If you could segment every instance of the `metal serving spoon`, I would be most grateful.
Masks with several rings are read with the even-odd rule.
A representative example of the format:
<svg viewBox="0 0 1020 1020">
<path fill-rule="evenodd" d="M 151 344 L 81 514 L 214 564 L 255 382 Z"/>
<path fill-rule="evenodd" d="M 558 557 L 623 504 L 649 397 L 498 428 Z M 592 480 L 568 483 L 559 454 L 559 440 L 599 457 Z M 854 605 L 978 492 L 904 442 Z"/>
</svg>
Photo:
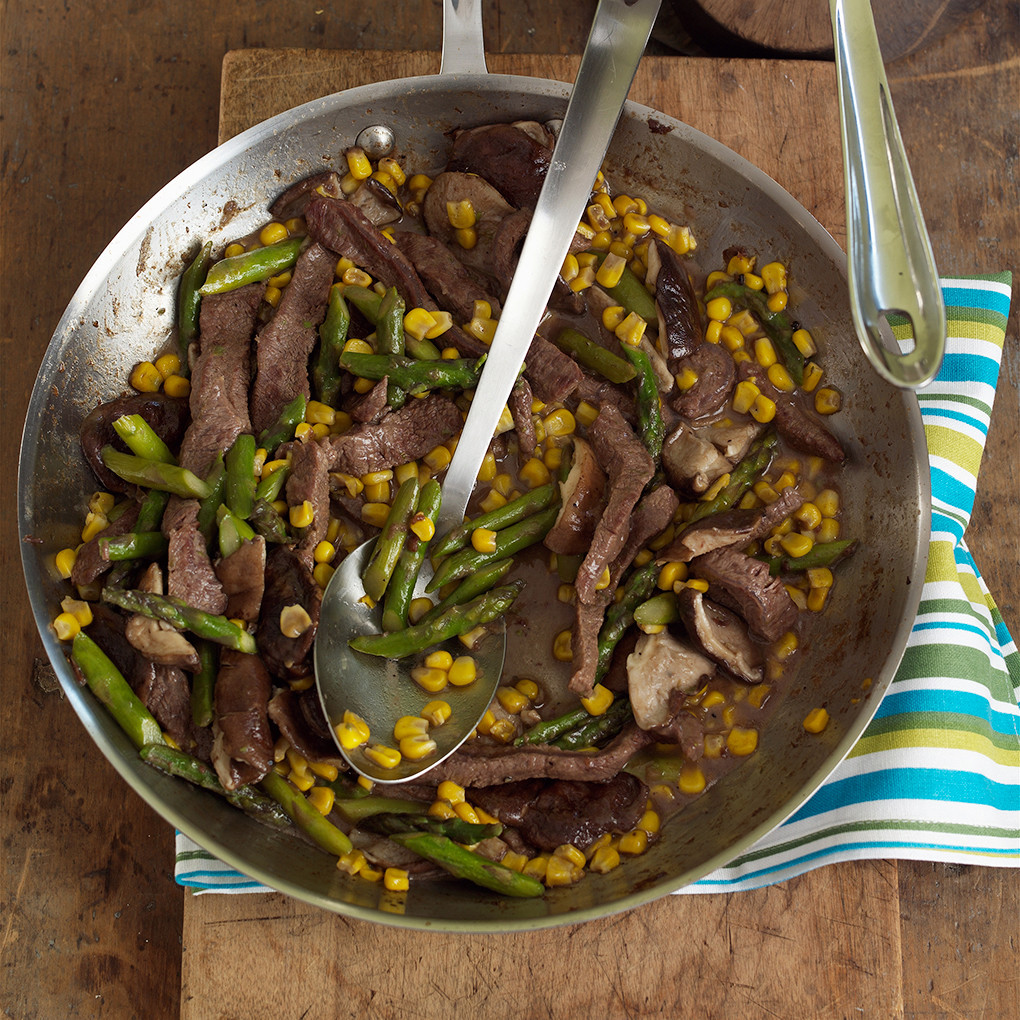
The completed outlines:
<svg viewBox="0 0 1020 1020">
<path fill-rule="evenodd" d="M 600 0 L 551 160 L 506 302 L 461 436 L 442 485 L 442 504 L 435 532 L 439 535 L 462 523 L 469 498 L 502 411 L 512 389 L 588 200 L 659 8 L 661 0 Z M 361 576 L 372 552 L 372 541 L 351 552 L 334 574 L 324 593 L 314 652 L 316 681 L 322 706 L 333 732 L 349 709 L 368 723 L 372 735 L 369 741 L 393 746 L 393 725 L 404 715 L 417 716 L 430 697 L 409 675 L 414 659 L 388 660 L 353 652 L 348 641 L 355 635 L 380 632 L 379 613 L 359 601 L 365 593 Z M 382 768 L 360 749 L 340 752 L 356 771 L 378 782 L 403 782 L 434 767 L 460 746 L 481 719 L 495 691 L 502 669 L 506 644 L 505 626 L 500 622 L 472 653 L 479 677 L 473 683 L 444 694 L 454 709 L 450 720 L 429 732 L 438 745 L 435 753 L 420 762 L 403 758 L 395 768 Z M 467 0 L 448 0 L 445 10 L 442 71 L 485 68 L 482 54 L 463 51 L 471 39 L 480 39 L 480 5 Z M 421 591 L 432 575 L 426 562 L 416 591 Z M 473 17 L 475 30 L 466 29 Z"/>
<path fill-rule="evenodd" d="M 848 265 L 851 313 L 862 348 L 878 374 L 896 386 L 916 388 L 935 377 L 941 364 L 946 333 L 945 310 L 931 248 L 892 105 L 869 0 L 829 0 L 833 29 L 847 198 Z M 900 355 L 879 339 L 884 312 L 901 312 L 911 319 L 915 343 L 913 349 Z"/>
</svg>

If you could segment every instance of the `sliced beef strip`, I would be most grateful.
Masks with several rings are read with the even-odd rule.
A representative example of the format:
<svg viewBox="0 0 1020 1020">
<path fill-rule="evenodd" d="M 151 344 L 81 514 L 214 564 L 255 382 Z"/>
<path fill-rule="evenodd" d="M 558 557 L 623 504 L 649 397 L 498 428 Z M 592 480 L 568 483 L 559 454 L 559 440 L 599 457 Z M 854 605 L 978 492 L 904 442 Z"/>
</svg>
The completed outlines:
<svg viewBox="0 0 1020 1020">
<path fill-rule="evenodd" d="M 395 287 L 409 308 L 420 307 L 430 311 L 437 311 L 437 306 L 407 256 L 372 224 L 366 216 L 352 203 L 316 195 L 306 211 L 306 221 L 310 235 L 331 251 L 350 259 L 387 287 Z M 444 343 L 456 347 L 463 355 L 478 356 L 487 351 L 487 345 L 455 326 L 441 336 Z"/>
<path fill-rule="evenodd" d="M 213 763 L 222 784 L 226 789 L 236 789 L 243 776 L 246 782 L 254 781 L 250 776 L 252 769 L 259 779 L 274 765 L 273 751 L 274 741 L 268 718 L 268 704 L 271 691 L 271 678 L 259 655 L 248 655 L 224 648 L 221 653 L 215 688 L 213 730 L 214 734 Z M 249 766 L 249 769 L 237 769 L 236 764 Z"/>
<path fill-rule="evenodd" d="M 310 440 L 306 442 L 296 441 L 287 445 L 291 460 L 290 471 L 286 480 L 286 500 L 290 506 L 299 506 L 306 501 L 311 504 L 313 511 L 313 521 L 301 532 L 294 552 L 306 565 L 310 571 L 314 569 L 314 549 L 325 537 L 328 525 L 330 505 L 329 470 L 331 451 L 319 441 Z"/>
<path fill-rule="evenodd" d="M 112 522 L 99 534 L 82 545 L 78 550 L 72 570 L 70 579 L 72 584 L 83 586 L 91 584 L 112 568 L 115 564 L 101 555 L 101 543 L 103 539 L 111 538 L 133 532 L 141 504 L 134 503 L 128 506 L 123 513 Z"/>
<path fill-rule="evenodd" d="M 268 715 L 291 746 L 307 760 L 314 763 L 330 764 L 342 771 L 347 770 L 347 765 L 339 753 L 332 739 L 308 723 L 307 711 L 312 702 L 318 709 L 318 699 L 313 690 L 299 694 L 286 688 L 277 691 L 268 703 Z M 326 726 L 324 718 L 321 725 Z"/>
<path fill-rule="evenodd" d="M 695 420 L 718 413 L 727 402 L 734 387 L 736 378 L 736 369 L 732 358 L 727 350 L 718 344 L 703 342 L 688 355 L 676 361 L 676 375 L 680 374 L 689 367 L 697 376 L 697 380 L 691 387 L 674 398 L 671 405 L 677 412 L 688 420 Z"/>
<path fill-rule="evenodd" d="M 482 126 L 459 132 L 454 141 L 447 170 L 476 174 L 485 178 L 514 206 L 534 209 L 552 156 L 552 149 L 540 143 L 533 135 L 511 124 L 502 123 Z"/>
<path fill-rule="evenodd" d="M 697 556 L 725 546 L 744 546 L 763 537 L 803 504 L 804 498 L 794 487 L 783 490 L 774 502 L 760 508 L 731 510 L 708 516 L 687 526 L 668 547 L 657 554 L 657 562 L 661 564 L 673 561 L 688 562 Z"/>
<path fill-rule="evenodd" d="M 329 469 L 360 477 L 369 472 L 384 470 L 417 459 L 458 432 L 463 424 L 461 413 L 454 402 L 438 394 L 432 394 L 427 397 L 408 401 L 403 407 L 384 416 L 377 425 L 356 425 L 345 433 L 322 441 L 329 454 Z"/>
<path fill-rule="evenodd" d="M 690 562 L 690 573 L 709 582 L 708 594 L 711 599 L 737 612 L 747 623 L 752 634 L 761 640 L 769 642 L 777 640 L 796 623 L 798 610 L 780 579 L 770 576 L 768 564 L 748 556 L 732 547 L 724 547 L 697 557 Z"/>
<path fill-rule="evenodd" d="M 841 463 L 846 455 L 839 440 L 821 421 L 815 413 L 804 407 L 796 397 L 778 390 L 771 382 L 762 368 L 752 361 L 740 363 L 737 369 L 738 379 L 752 381 L 765 396 L 774 401 L 776 406 L 775 425 L 780 434 L 794 448 L 804 453 L 820 456 L 835 463 Z"/>
<path fill-rule="evenodd" d="M 590 603 L 596 599 L 596 585 L 604 572 L 623 548 L 630 530 L 631 514 L 646 485 L 654 473 L 655 466 L 646 448 L 614 406 L 605 405 L 589 429 L 588 438 L 607 476 L 609 493 L 606 507 L 599 521 L 589 550 L 578 571 L 575 587 L 579 601 Z"/>
<path fill-rule="evenodd" d="M 495 316 L 499 315 L 500 305 L 494 294 L 477 282 L 447 244 L 435 237 L 410 231 L 396 231 L 394 235 L 396 245 L 409 259 L 440 308 L 447 310 L 461 323 L 470 321 L 474 314 L 474 301 L 479 300 L 488 302 Z"/>
<path fill-rule="evenodd" d="M 679 639 L 668 630 L 653 634 L 641 634 L 627 661 L 628 690 L 635 721 L 642 729 L 649 730 L 666 723 L 670 716 L 670 695 L 675 691 L 686 693 L 700 687 L 716 673 L 716 664 L 688 643 Z"/>
<path fill-rule="evenodd" d="M 531 342 L 525 361 L 524 375 L 529 381 L 535 394 L 546 403 L 561 402 L 577 389 L 584 377 L 581 367 L 568 355 L 542 336 L 537 333 Z"/>
<path fill-rule="evenodd" d="M 698 349 L 705 338 L 696 295 L 688 272 L 680 256 L 662 239 L 656 238 L 652 247 L 659 264 L 654 274 L 655 299 L 660 319 L 659 342 L 672 371 L 679 360 L 688 356 Z"/>
<path fill-rule="evenodd" d="M 334 279 L 336 261 L 331 252 L 319 244 L 313 244 L 301 254 L 296 264 L 291 281 L 284 290 L 275 314 L 258 336 L 256 350 L 257 370 L 250 397 L 251 420 L 256 433 L 269 429 L 276 423 L 284 406 L 299 394 L 309 397 L 308 360 L 318 338 L 317 330 L 325 316 L 329 293 Z"/>
<path fill-rule="evenodd" d="M 318 622 L 321 603 L 321 591 L 306 563 L 289 546 L 276 546 L 268 553 L 265 574 L 265 588 L 256 636 L 260 653 L 272 675 L 284 680 L 303 678 L 311 673 L 310 655 Z M 285 637 L 280 628 L 280 617 L 284 607 L 302 605 L 313 623 L 304 633 L 295 638 Z"/>
<path fill-rule="evenodd" d="M 388 376 L 384 376 L 367 393 L 358 395 L 348 402 L 345 408 L 355 422 L 367 424 L 373 424 L 378 422 L 388 410 Z"/>
<path fill-rule="evenodd" d="M 334 170 L 326 170 L 303 178 L 285 190 L 270 207 L 270 214 L 275 220 L 280 221 L 303 216 L 315 194 L 326 195 L 340 200 L 344 198 L 340 183 L 340 177 Z"/>
<path fill-rule="evenodd" d="M 578 382 L 570 396 L 570 401 L 577 402 L 583 400 L 599 409 L 605 404 L 613 404 L 627 422 L 633 424 L 637 422 L 637 408 L 633 393 L 625 386 L 612 383 L 606 380 L 597 378 L 586 371 L 582 371 Z M 668 405 L 664 405 L 663 411 L 667 411 Z"/>
<path fill-rule="evenodd" d="M 467 788 L 491 785 L 539 777 L 587 781 L 602 781 L 614 777 L 636 752 L 655 739 L 634 724 L 628 724 L 606 748 L 594 754 L 582 751 L 571 751 L 539 745 L 519 747 L 483 744 L 478 741 L 469 742 L 430 771 L 430 779 L 439 782 L 449 779 Z"/>
<path fill-rule="evenodd" d="M 211 563 L 205 539 L 198 527 L 199 500 L 171 499 L 164 516 L 163 530 L 168 539 L 167 593 L 172 597 L 180 599 L 193 607 L 215 615 L 221 615 L 226 609 L 227 597 Z"/>
<path fill-rule="evenodd" d="M 549 851 L 567 843 L 583 849 L 604 833 L 620 833 L 629 831 L 636 827 L 647 807 L 648 787 L 633 774 L 622 772 L 607 781 L 598 782 L 563 780 L 533 780 L 472 789 L 471 801 L 507 826 L 512 826 L 530 846 Z"/>
<path fill-rule="evenodd" d="M 217 455 L 229 449 L 239 434 L 251 432 L 248 403 L 251 368 L 251 345 L 258 311 L 265 288 L 264 283 L 254 283 L 233 291 L 204 297 L 200 307 L 198 354 L 192 367 L 190 401 L 192 422 L 181 444 L 179 462 L 200 477 L 207 475 Z"/>
<path fill-rule="evenodd" d="M 190 421 L 188 402 L 182 398 L 169 397 L 161 392 L 152 394 L 135 394 L 117 398 L 97 406 L 83 419 L 79 432 L 81 448 L 86 460 L 105 489 L 112 492 L 127 492 L 133 487 L 108 469 L 103 462 L 101 452 L 103 447 L 109 444 L 124 448 L 113 427 L 113 422 L 125 414 L 139 414 L 171 448 L 177 449 Z"/>
<path fill-rule="evenodd" d="M 515 385 L 508 400 L 508 406 L 512 416 L 517 437 L 520 456 L 524 459 L 530 458 L 534 454 L 536 447 L 536 433 L 532 413 L 533 396 L 531 388 L 526 379 L 521 376 Z"/>
<path fill-rule="evenodd" d="M 666 717 L 660 724 L 650 727 L 648 731 L 664 742 L 680 745 L 686 759 L 695 763 L 703 757 L 704 751 L 705 723 L 701 719 L 690 712 L 686 706 L 687 695 L 681 689 L 672 689 L 667 700 Z"/>
<path fill-rule="evenodd" d="M 761 647 L 750 638 L 746 623 L 734 613 L 706 598 L 702 592 L 684 586 L 677 594 L 678 610 L 688 636 L 698 649 L 733 675 L 746 682 L 753 684 L 761 682 L 764 676 L 764 659 Z"/>
<path fill-rule="evenodd" d="M 251 624 L 258 622 L 263 595 L 266 558 L 266 542 L 262 536 L 256 535 L 254 539 L 244 542 L 231 554 L 218 560 L 214 565 L 216 575 L 228 597 L 224 614 L 231 619 L 238 619 Z"/>
<path fill-rule="evenodd" d="M 196 742 L 192 715 L 190 685 L 186 674 L 179 666 L 155 664 L 151 674 L 134 691 L 162 728 L 182 749 L 190 753 Z"/>
</svg>

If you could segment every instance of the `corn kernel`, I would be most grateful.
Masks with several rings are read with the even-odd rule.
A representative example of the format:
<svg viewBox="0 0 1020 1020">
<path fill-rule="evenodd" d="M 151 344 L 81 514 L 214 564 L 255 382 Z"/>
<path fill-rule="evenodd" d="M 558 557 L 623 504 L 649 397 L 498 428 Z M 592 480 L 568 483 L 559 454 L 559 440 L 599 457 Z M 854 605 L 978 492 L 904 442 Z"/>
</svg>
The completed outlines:
<svg viewBox="0 0 1020 1020">
<path fill-rule="evenodd" d="M 659 573 L 656 584 L 659 589 L 663 591 L 668 591 L 673 590 L 674 585 L 687 579 L 688 568 L 686 563 L 676 561 L 665 563 Z"/>
<path fill-rule="evenodd" d="M 630 312 L 614 331 L 617 338 L 622 342 L 634 347 L 639 346 L 645 332 L 647 325 L 644 319 L 639 316 L 634 312 Z"/>
<path fill-rule="evenodd" d="M 589 870 L 599 874 L 605 874 L 619 866 L 621 859 L 617 849 L 610 846 L 604 846 L 597 849 L 591 859 L 589 866 Z"/>
<path fill-rule="evenodd" d="M 788 631 L 773 643 L 772 649 L 773 655 L 782 662 L 788 659 L 798 647 L 799 641 L 796 634 L 792 631 Z"/>
<path fill-rule="evenodd" d="M 611 582 L 612 577 L 608 566 L 606 566 L 597 582 L 595 584 L 595 590 L 600 591 L 607 589 Z"/>
<path fill-rule="evenodd" d="M 644 813 L 638 823 L 638 828 L 650 835 L 654 835 L 660 830 L 661 824 L 661 820 L 659 814 L 654 810 L 649 808 Z"/>
<path fill-rule="evenodd" d="M 425 463 L 431 468 L 433 472 L 438 472 L 443 470 L 449 466 L 452 456 L 448 448 L 444 445 L 440 445 L 435 447 L 423 458 Z"/>
<path fill-rule="evenodd" d="M 488 632 L 485 625 L 480 625 L 458 636 L 458 640 L 462 645 L 470 650 L 476 649 L 481 642 L 486 636 Z"/>
<path fill-rule="evenodd" d="M 64 641 L 70 641 L 74 639 L 81 630 L 81 625 L 74 614 L 67 612 L 62 612 L 54 618 L 53 627 L 54 632 L 59 640 Z"/>
<path fill-rule="evenodd" d="M 761 291 L 764 287 L 764 282 L 761 277 L 753 273 L 744 273 L 744 283 L 747 288 L 753 291 Z"/>
<path fill-rule="evenodd" d="M 623 306 L 616 305 L 612 305 L 605 308 L 602 313 L 601 319 L 605 328 L 610 331 L 615 331 L 618 326 L 623 322 L 627 314 Z"/>
<path fill-rule="evenodd" d="M 129 381 L 132 387 L 139 392 L 158 392 L 163 382 L 163 378 L 155 365 L 147 361 L 143 361 L 136 365 L 130 374 Z"/>
<path fill-rule="evenodd" d="M 500 686 L 496 691 L 495 695 L 500 704 L 507 713 L 513 715 L 519 714 L 523 709 L 528 707 L 529 703 L 529 699 L 520 691 L 511 687 Z"/>
<path fill-rule="evenodd" d="M 577 407 L 575 416 L 577 421 L 585 427 L 590 426 L 598 416 L 600 410 L 586 401 L 580 401 Z"/>
<path fill-rule="evenodd" d="M 821 612 L 825 605 L 829 593 L 831 589 L 827 587 L 818 587 L 809 589 L 806 601 L 808 610 L 812 612 Z"/>
<path fill-rule="evenodd" d="M 277 243 L 284 240 L 289 236 L 286 226 L 282 223 L 274 221 L 264 226 L 259 234 L 259 240 L 261 244 L 266 246 Z"/>
<path fill-rule="evenodd" d="M 324 591 L 335 572 L 335 568 L 330 563 L 317 563 L 313 569 L 313 578 L 318 586 Z"/>
<path fill-rule="evenodd" d="M 361 850 L 353 850 L 338 857 L 337 868 L 352 876 L 357 875 L 367 863 L 367 859 Z"/>
<path fill-rule="evenodd" d="M 521 873 L 529 859 L 524 855 L 511 850 L 508 850 L 501 859 L 500 863 L 504 866 L 517 873 Z"/>
<path fill-rule="evenodd" d="M 805 367 L 802 385 L 802 389 L 806 392 L 813 392 L 818 385 L 822 378 L 824 373 L 820 366 L 813 362 L 809 362 Z"/>
<path fill-rule="evenodd" d="M 788 294 L 784 291 L 780 291 L 769 296 L 766 301 L 766 305 L 770 312 L 777 314 L 785 310 L 788 304 Z"/>
<path fill-rule="evenodd" d="M 706 694 L 701 703 L 702 707 L 706 709 L 714 708 L 718 705 L 725 703 L 725 697 L 719 690 L 712 690 Z"/>
<path fill-rule="evenodd" d="M 453 319 L 450 312 L 437 310 L 431 313 L 434 320 L 434 325 L 425 333 L 425 338 L 430 340 L 435 339 L 441 336 L 453 327 Z"/>
<path fill-rule="evenodd" d="M 809 568 L 806 573 L 811 588 L 831 588 L 834 580 L 832 572 L 828 567 Z"/>
<path fill-rule="evenodd" d="M 452 714 L 452 709 L 448 702 L 438 699 L 429 702 L 424 706 L 420 714 L 431 726 L 437 727 L 442 725 L 447 722 Z"/>
<path fill-rule="evenodd" d="M 814 501 L 819 510 L 824 517 L 834 517 L 839 513 L 840 507 L 840 502 L 839 495 L 834 489 L 826 488 L 817 494 Z"/>
<path fill-rule="evenodd" d="M 76 549 L 66 548 L 61 550 L 56 554 L 54 562 L 57 570 L 61 577 L 69 580 L 77 557 Z"/>
<path fill-rule="evenodd" d="M 412 679 L 425 690 L 430 693 L 437 693 L 445 689 L 449 680 L 448 674 L 445 670 L 426 667 L 415 667 L 411 672 Z"/>
<path fill-rule="evenodd" d="M 627 264 L 626 259 L 617 254 L 609 252 L 596 273 L 596 280 L 599 285 L 606 288 L 616 287 L 620 281 Z"/>
<path fill-rule="evenodd" d="M 805 718 L 802 725 L 806 731 L 815 734 L 819 734 L 825 730 L 829 721 L 829 714 L 824 707 L 819 707 L 811 710 Z"/>
<path fill-rule="evenodd" d="M 555 854 L 548 859 L 545 874 L 543 880 L 547 887 L 557 887 L 570 885 L 578 881 L 583 875 L 583 870 L 570 860 Z"/>
<path fill-rule="evenodd" d="M 638 828 L 631 831 L 622 836 L 619 841 L 618 849 L 621 854 L 636 855 L 640 855 L 646 851 L 648 843 L 648 833 L 642 829 Z"/>
<path fill-rule="evenodd" d="M 479 527 L 473 530 L 471 534 L 471 543 L 474 549 L 481 553 L 493 553 L 496 549 L 497 532 L 493 530 Z"/>
<path fill-rule="evenodd" d="M 596 683 L 590 696 L 579 698 L 582 704 L 590 715 L 597 716 L 602 715 L 610 708 L 614 701 L 614 696 L 613 692 L 600 683 Z"/>
<path fill-rule="evenodd" d="M 681 770 L 678 780 L 678 789 L 683 793 L 689 795 L 697 795 L 704 791 L 706 784 L 705 776 L 699 766 L 692 764 L 685 764 Z"/>
<path fill-rule="evenodd" d="M 545 855 L 538 855 L 527 862 L 522 870 L 522 873 L 543 881 L 546 873 L 549 858 Z"/>
<path fill-rule="evenodd" d="M 770 422 L 775 418 L 776 412 L 776 403 L 763 394 L 759 393 L 752 403 L 750 414 L 757 421 L 763 424 Z"/>
<path fill-rule="evenodd" d="M 369 178 L 372 173 L 372 168 L 370 160 L 362 147 L 352 147 L 346 151 L 345 156 L 350 174 L 357 180 L 363 180 Z"/>
<path fill-rule="evenodd" d="M 817 352 L 817 347 L 811 333 L 807 329 L 801 328 L 794 331 L 792 335 L 792 341 L 800 352 L 805 357 L 813 357 Z"/>
<path fill-rule="evenodd" d="M 401 759 L 401 755 L 399 750 L 380 744 L 375 744 L 365 748 L 364 755 L 381 767 L 387 769 L 396 768 L 399 764 Z"/>
<path fill-rule="evenodd" d="M 399 742 L 399 752 L 401 757 L 413 761 L 419 761 L 435 753 L 437 749 L 437 742 L 426 733 L 418 733 L 403 737 Z"/>
<path fill-rule="evenodd" d="M 793 558 L 797 558 L 805 555 L 810 552 L 814 545 L 814 540 L 809 536 L 794 532 L 783 536 L 780 543 L 787 554 Z"/>
<path fill-rule="evenodd" d="M 307 796 L 308 800 L 317 811 L 324 816 L 328 815 L 332 810 L 335 798 L 334 791 L 328 786 L 317 786 L 312 787 Z"/>
<path fill-rule="evenodd" d="M 289 519 L 292 526 L 296 528 L 304 528 L 310 526 L 314 518 L 314 508 L 310 501 L 306 500 L 299 505 L 291 507 L 289 513 Z"/>
<path fill-rule="evenodd" d="M 410 531 L 417 536 L 420 541 L 425 542 L 431 541 L 435 534 L 435 524 L 432 519 L 423 514 L 415 514 L 409 525 Z"/>
<path fill-rule="evenodd" d="M 558 633 L 554 639 L 552 652 L 555 659 L 562 662 L 569 662 L 573 660 L 572 647 L 572 635 L 570 630 L 566 629 Z"/>
<path fill-rule="evenodd" d="M 397 892 L 407 891 L 409 888 L 409 876 L 407 870 L 395 867 L 389 867 L 384 870 L 383 883 L 385 888 L 390 891 Z"/>
<path fill-rule="evenodd" d="M 506 505 L 507 501 L 506 497 L 497 491 L 492 489 L 481 502 L 480 507 L 483 512 L 488 512 Z"/>
<path fill-rule="evenodd" d="M 543 463 L 550 472 L 558 471 L 562 467 L 563 453 L 562 448 L 557 446 L 548 446 L 545 451 L 542 458 Z"/>
<path fill-rule="evenodd" d="M 520 468 L 519 475 L 520 479 L 531 488 L 536 488 L 549 483 L 551 477 L 549 470 L 542 460 L 532 457 Z"/>
<path fill-rule="evenodd" d="M 245 249 L 244 245 L 237 242 L 235 242 L 226 246 L 224 250 L 224 257 L 232 257 L 244 253 Z"/>
<path fill-rule="evenodd" d="M 450 780 L 445 780 L 440 783 L 437 789 L 436 795 L 439 800 L 444 801 L 452 805 L 464 802 L 466 797 L 465 789 L 458 784 Z"/>
<path fill-rule="evenodd" d="M 722 296 L 711 300 L 706 305 L 706 313 L 710 319 L 725 322 L 730 316 L 733 310 L 731 300 L 727 297 Z"/>
<path fill-rule="evenodd" d="M 543 422 L 547 436 L 561 437 L 575 434 L 577 422 L 571 411 L 565 408 L 559 408 L 543 418 Z"/>
<path fill-rule="evenodd" d="M 474 659 L 470 656 L 459 656 L 453 661 L 448 670 L 448 677 L 449 683 L 455 686 L 467 686 L 474 682 L 477 676 L 477 668 Z"/>
<path fill-rule="evenodd" d="M 758 743 L 758 733 L 756 729 L 748 728 L 734 727 L 727 736 L 726 743 L 727 750 L 732 754 L 738 756 L 746 756 L 754 752 Z"/>
<path fill-rule="evenodd" d="M 738 413 L 745 413 L 749 412 L 756 399 L 760 396 L 760 391 L 756 385 L 749 380 L 742 380 L 735 387 L 732 405 L 734 411 Z"/>
<path fill-rule="evenodd" d="M 826 386 L 816 389 L 814 397 L 814 404 L 816 412 L 822 415 L 828 415 L 833 414 L 839 411 L 841 406 L 841 393 L 833 387 Z"/>
<path fill-rule="evenodd" d="M 706 328 L 705 337 L 707 341 L 716 344 L 720 344 L 722 337 L 723 324 L 717 320 L 711 320 Z"/>
<path fill-rule="evenodd" d="M 358 873 L 359 877 L 365 881 L 374 882 L 379 882 L 383 878 L 384 870 L 371 865 L 366 862 L 362 867 Z"/>
</svg>

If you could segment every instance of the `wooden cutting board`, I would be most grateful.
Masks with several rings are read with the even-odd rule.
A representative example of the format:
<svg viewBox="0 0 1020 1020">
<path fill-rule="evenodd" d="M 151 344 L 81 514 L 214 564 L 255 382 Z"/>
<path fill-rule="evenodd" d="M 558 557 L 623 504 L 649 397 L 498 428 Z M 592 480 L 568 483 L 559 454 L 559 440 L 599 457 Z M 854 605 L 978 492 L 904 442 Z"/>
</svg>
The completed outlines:
<svg viewBox="0 0 1020 1020">
<path fill-rule="evenodd" d="M 766 1015 L 836 1019 L 852 1007 L 869 1016 L 892 1016 L 902 1009 L 896 863 L 870 862 L 829 867 L 771 889 L 729 896 L 672 896 L 615 918 L 531 934 L 465 936 L 399 931 L 341 918 L 278 895 L 199 896 L 186 899 L 183 927 L 182 1018 L 260 1015 L 333 1018 L 338 1016 L 405 1017 L 409 1006 L 421 1018 L 516 1016 L 570 1020 L 592 1014 L 607 1017 L 682 1017 L 697 1003 L 697 1015 L 735 1020 Z M 842 242 L 844 218 L 835 82 L 831 65 L 805 62 L 718 61 L 668 57 L 644 59 L 630 97 L 685 121 L 732 147 L 783 184 Z M 251 50 L 228 53 L 222 69 L 221 141 L 288 107 L 358 84 L 438 71 L 438 55 L 426 53 Z M 578 57 L 489 55 L 489 71 L 574 80 Z"/>
</svg>

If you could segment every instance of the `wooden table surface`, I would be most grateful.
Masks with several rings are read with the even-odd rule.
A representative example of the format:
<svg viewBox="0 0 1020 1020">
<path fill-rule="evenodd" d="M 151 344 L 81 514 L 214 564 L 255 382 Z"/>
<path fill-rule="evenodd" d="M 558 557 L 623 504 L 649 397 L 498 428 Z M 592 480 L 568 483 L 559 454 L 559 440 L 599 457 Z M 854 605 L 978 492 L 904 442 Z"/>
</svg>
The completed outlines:
<svg viewBox="0 0 1020 1020">
<path fill-rule="evenodd" d="M 732 896 L 671 897 L 606 921 L 526 935 L 460 937 L 401 932 L 341 919 L 277 896 L 190 897 L 172 882 L 172 831 L 119 781 L 40 667 L 41 649 L 24 594 L 15 531 L 14 485 L 4 485 L 2 606 L 13 640 L 4 646 L 0 714 L 3 866 L 0 893 L 0 1006 L 12 1017 L 163 1017 L 476 1015 L 569 1018 L 593 1009 L 609 1017 L 1012 1017 L 1019 1014 L 1017 945 L 1020 896 L 1015 871 L 902 862 L 835 865 L 778 887 Z M 4 431 L 18 437 L 38 363 L 61 312 L 88 267 L 128 216 L 167 180 L 216 144 L 221 70 L 226 52 L 251 47 L 436 51 L 441 35 L 440 7 L 365 0 L 308 6 L 203 0 L 151 6 L 108 0 L 46 8 L 11 0 L 4 9 L 0 282 Z M 962 273 L 1020 267 L 1017 166 L 1020 22 L 1015 0 L 989 0 L 952 35 L 888 68 L 890 85 L 941 272 Z M 1020 353 L 1015 305 L 968 544 L 1014 635 L 1020 632 L 1020 530 L 1017 511 Z M 485 6 L 487 48 L 502 54 L 579 54 L 594 4 L 498 1 Z M 782 134 L 771 95 L 744 98 Z M 814 195 L 819 216 L 841 205 L 830 193 Z M 819 131 L 830 130 L 832 110 L 819 106 Z M 796 194 L 812 182 L 783 181 Z M 734 103 L 723 93 L 704 102 Z"/>
</svg>

